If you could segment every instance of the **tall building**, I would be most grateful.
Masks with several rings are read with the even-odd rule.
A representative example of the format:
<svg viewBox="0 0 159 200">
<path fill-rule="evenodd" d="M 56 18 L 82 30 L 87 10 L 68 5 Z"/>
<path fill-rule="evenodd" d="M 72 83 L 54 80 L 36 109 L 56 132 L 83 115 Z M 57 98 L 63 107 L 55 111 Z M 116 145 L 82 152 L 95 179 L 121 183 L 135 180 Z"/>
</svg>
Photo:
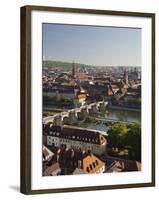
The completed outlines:
<svg viewBox="0 0 159 200">
<path fill-rule="evenodd" d="M 128 74 L 125 68 L 124 77 L 123 76 L 124 80 L 124 81 L 127 86 L 128 84 Z"/>
<path fill-rule="evenodd" d="M 73 60 L 72 71 L 72 75 L 73 79 L 76 79 L 76 73 L 74 61 Z"/>
<path fill-rule="evenodd" d="M 135 67 L 133 72 L 132 67 L 131 70 L 131 77 L 133 80 L 137 80 L 138 78 L 138 72 L 136 67 Z"/>
<path fill-rule="evenodd" d="M 138 78 L 138 72 L 136 66 L 135 69 L 135 73 L 134 71 L 135 79 L 136 81 Z"/>
</svg>

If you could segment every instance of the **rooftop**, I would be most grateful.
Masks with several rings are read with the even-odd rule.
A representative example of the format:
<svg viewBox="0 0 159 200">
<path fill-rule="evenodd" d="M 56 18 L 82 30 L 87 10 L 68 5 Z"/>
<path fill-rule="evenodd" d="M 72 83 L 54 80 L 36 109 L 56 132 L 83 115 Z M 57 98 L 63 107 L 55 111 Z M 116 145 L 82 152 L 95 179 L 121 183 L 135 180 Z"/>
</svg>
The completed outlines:
<svg viewBox="0 0 159 200">
<path fill-rule="evenodd" d="M 60 169 L 59 163 L 55 163 L 50 166 L 48 166 L 44 172 L 44 174 L 45 176 L 52 175 L 52 174 L 55 170 Z"/>
<path fill-rule="evenodd" d="M 105 163 L 103 162 L 94 155 L 92 154 L 90 154 L 88 155 L 82 159 L 82 168 L 85 173 L 96 173 L 99 169 L 105 165 Z"/>
<path fill-rule="evenodd" d="M 52 124 L 51 124 L 44 126 L 43 130 L 45 135 L 49 135 L 51 136 L 63 138 L 73 140 L 85 142 L 90 143 L 98 144 L 102 144 L 106 143 L 106 138 L 104 136 L 106 133 L 104 131 L 100 131 L 96 130 L 82 128 L 71 126 L 64 125 L 63 127 L 59 126 L 56 126 Z"/>
</svg>

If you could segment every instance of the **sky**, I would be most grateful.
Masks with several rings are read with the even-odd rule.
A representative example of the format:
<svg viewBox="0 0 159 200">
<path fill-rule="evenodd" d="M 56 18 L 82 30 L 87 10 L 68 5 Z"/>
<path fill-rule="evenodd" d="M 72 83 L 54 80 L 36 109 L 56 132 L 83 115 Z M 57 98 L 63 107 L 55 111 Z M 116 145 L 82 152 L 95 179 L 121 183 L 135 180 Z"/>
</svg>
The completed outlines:
<svg viewBox="0 0 159 200">
<path fill-rule="evenodd" d="M 42 29 L 43 33 L 43 60 L 53 60 L 71 62 L 74 60 L 75 63 L 79 63 L 91 65 L 106 66 L 141 66 L 141 29 L 133 28 L 106 27 L 96 26 L 69 25 L 60 24 L 44 24 Z"/>
</svg>

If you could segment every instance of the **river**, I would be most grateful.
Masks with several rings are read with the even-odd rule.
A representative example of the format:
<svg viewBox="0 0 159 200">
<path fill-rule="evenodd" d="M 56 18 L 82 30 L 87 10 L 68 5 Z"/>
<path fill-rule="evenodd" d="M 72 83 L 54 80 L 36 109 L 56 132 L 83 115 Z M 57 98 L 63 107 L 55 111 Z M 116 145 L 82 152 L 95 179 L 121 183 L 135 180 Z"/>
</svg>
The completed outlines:
<svg viewBox="0 0 159 200">
<path fill-rule="evenodd" d="M 139 111 L 131 111 L 116 109 L 108 108 L 110 109 L 106 109 L 106 112 L 102 113 L 97 113 L 96 117 L 103 118 L 110 120 L 113 120 L 127 122 L 141 123 L 141 112 Z M 106 131 L 110 128 L 107 126 L 101 121 L 100 123 L 96 123 L 96 124 L 92 122 L 93 123 L 80 123 L 80 126 L 87 128 L 93 129 L 97 130 Z M 44 110 L 50 111 L 54 110 L 55 112 L 55 108 L 47 106 L 49 107 L 46 108 L 45 106 Z M 59 110 L 57 111 L 61 111 L 63 110 Z"/>
<path fill-rule="evenodd" d="M 126 121 L 130 122 L 141 123 L 141 112 L 139 111 L 125 111 L 114 109 L 108 109 L 105 114 L 105 118 L 118 120 L 121 121 L 128 122 Z"/>
<path fill-rule="evenodd" d="M 128 122 L 141 123 L 141 112 L 137 111 L 123 111 L 115 109 L 107 109 L 107 111 L 101 116 L 104 117 L 106 119 L 110 120 L 114 119 L 115 120 L 123 121 L 124 122 Z M 102 122 L 100 123 L 96 123 L 98 124 L 92 123 L 86 123 L 80 125 L 83 127 L 84 127 L 92 129 L 104 131 L 108 131 L 109 127 L 105 125 L 106 124 Z"/>
</svg>

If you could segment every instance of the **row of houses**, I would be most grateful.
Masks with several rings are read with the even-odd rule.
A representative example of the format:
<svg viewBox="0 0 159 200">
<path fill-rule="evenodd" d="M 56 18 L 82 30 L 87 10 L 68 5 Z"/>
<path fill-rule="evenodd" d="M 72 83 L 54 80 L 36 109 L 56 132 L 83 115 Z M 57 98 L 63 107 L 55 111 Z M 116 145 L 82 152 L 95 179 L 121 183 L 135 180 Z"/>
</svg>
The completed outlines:
<svg viewBox="0 0 159 200">
<path fill-rule="evenodd" d="M 56 151 L 48 159 L 48 155 L 50 150 L 45 146 L 43 146 L 43 159 L 44 157 L 43 164 L 43 175 L 46 176 L 52 176 L 64 174 L 89 174 L 94 173 L 92 174 L 104 173 L 106 169 L 105 168 L 105 163 L 102 161 L 96 156 L 89 151 L 87 152 L 77 149 L 70 149 L 56 148 Z M 46 151 L 47 148 L 48 154 Z"/>
</svg>

